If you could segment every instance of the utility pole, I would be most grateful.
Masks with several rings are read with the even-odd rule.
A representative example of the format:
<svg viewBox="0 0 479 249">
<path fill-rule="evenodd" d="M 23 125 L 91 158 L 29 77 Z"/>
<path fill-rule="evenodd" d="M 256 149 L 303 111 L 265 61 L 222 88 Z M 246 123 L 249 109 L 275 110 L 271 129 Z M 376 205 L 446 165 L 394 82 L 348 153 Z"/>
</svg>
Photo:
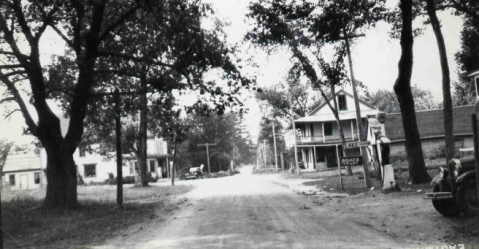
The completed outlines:
<svg viewBox="0 0 479 249">
<path fill-rule="evenodd" d="M 348 58 L 351 78 L 355 105 L 357 126 L 359 137 L 359 141 L 362 142 L 363 138 L 363 129 L 360 110 L 359 101 L 357 94 L 356 85 L 353 68 L 349 40 L 351 38 L 366 36 L 364 34 L 352 35 L 347 35 L 344 30 L 344 37 L 340 38 L 345 40 Z M 364 147 L 360 147 L 362 158 L 364 175 L 365 187 L 369 189 L 371 186 L 370 174 L 369 172 L 368 157 L 366 151 Z"/>
<path fill-rule="evenodd" d="M 208 172 L 209 174 L 211 173 L 210 169 L 210 165 L 209 150 L 209 146 L 214 146 L 218 144 L 214 143 L 214 144 L 207 143 L 203 144 L 197 144 L 197 146 L 204 146 L 206 147 L 207 159 Z"/>
<path fill-rule="evenodd" d="M 276 171 L 278 171 L 277 154 L 276 142 L 275 127 L 275 119 L 273 119 L 273 126 L 272 124 L 273 132 L 273 136 L 274 148 L 275 164 Z"/>
<path fill-rule="evenodd" d="M 267 152 L 266 141 L 268 140 L 264 139 L 263 138 L 263 143 L 264 159 L 265 165 L 267 168 Z"/>
<path fill-rule="evenodd" d="M 292 101 L 292 97 L 289 93 L 288 97 L 290 105 L 290 109 L 291 121 L 293 130 L 294 142 L 294 154 L 295 162 L 296 174 L 299 174 L 299 166 L 297 152 L 297 144 L 296 129 L 294 119 L 293 105 Z M 290 92 L 291 94 L 291 91 Z"/>
<path fill-rule="evenodd" d="M 123 185 L 122 181 L 123 177 L 122 170 L 122 156 L 121 135 L 120 104 L 120 96 L 119 91 L 117 88 L 114 93 L 115 109 L 115 115 L 116 137 L 116 144 L 117 178 L 117 205 L 121 208 L 122 208 L 123 202 Z"/>
</svg>

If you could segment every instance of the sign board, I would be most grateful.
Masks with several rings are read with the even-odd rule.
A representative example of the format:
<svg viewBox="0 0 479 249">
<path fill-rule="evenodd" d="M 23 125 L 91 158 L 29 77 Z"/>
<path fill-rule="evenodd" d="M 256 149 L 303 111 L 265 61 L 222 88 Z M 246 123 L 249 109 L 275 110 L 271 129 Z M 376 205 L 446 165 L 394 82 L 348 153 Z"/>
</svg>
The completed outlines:
<svg viewBox="0 0 479 249">
<path fill-rule="evenodd" d="M 357 156 L 359 157 L 342 157 L 340 158 L 340 162 L 341 166 L 355 166 L 360 165 L 362 164 L 362 160 L 361 156 Z"/>
<path fill-rule="evenodd" d="M 349 149 L 361 147 L 365 147 L 370 145 L 370 142 L 368 141 L 361 141 L 363 142 L 357 141 L 353 141 L 351 142 L 346 142 L 344 148 L 345 149 Z"/>
</svg>

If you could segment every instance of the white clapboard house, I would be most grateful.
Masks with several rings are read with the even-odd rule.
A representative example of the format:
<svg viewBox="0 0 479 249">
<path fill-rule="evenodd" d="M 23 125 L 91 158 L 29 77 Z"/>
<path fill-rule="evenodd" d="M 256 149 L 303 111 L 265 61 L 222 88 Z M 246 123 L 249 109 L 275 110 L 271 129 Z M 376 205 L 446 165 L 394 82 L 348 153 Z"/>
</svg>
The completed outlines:
<svg viewBox="0 0 479 249">
<path fill-rule="evenodd" d="M 338 158 L 345 155 L 342 146 L 337 122 L 333 113 L 328 105 L 325 102 L 312 110 L 307 116 L 294 120 L 297 129 L 296 144 L 298 148 L 298 153 L 300 165 L 306 169 L 324 169 L 338 166 Z M 358 141 L 358 133 L 356 121 L 356 110 L 353 95 L 343 90 L 336 92 L 336 99 L 338 104 L 339 114 L 343 129 L 345 139 L 347 142 Z M 374 134 L 381 130 L 384 135 L 384 125 L 379 123 L 375 117 L 380 113 L 375 107 L 360 99 L 359 104 L 363 126 L 368 132 L 368 138 L 373 144 L 376 139 Z M 360 156 L 360 148 L 348 149 L 346 156 Z M 334 106 L 332 98 L 327 100 Z"/>
<path fill-rule="evenodd" d="M 46 168 L 47 162 L 45 150 L 41 149 L 38 153 L 8 155 L 3 168 L 3 177 L 2 175 L 3 190 L 24 190 L 41 188 L 46 186 Z M 98 183 L 103 182 L 112 175 L 115 177 L 117 173 L 116 157 L 112 156 L 107 153 L 98 152 L 99 144 L 90 144 L 89 149 L 79 148 L 74 152 L 73 157 L 78 169 L 78 173 L 83 179 L 85 183 Z M 147 172 L 155 173 L 160 178 L 167 177 L 169 165 L 172 155 L 168 155 L 167 142 L 163 139 L 148 134 L 147 139 Z M 138 163 L 135 154 L 124 154 L 122 170 L 124 177 L 129 176 L 135 176 L 138 171 Z M 63 136 L 66 133 L 69 120 L 60 118 Z"/>
</svg>

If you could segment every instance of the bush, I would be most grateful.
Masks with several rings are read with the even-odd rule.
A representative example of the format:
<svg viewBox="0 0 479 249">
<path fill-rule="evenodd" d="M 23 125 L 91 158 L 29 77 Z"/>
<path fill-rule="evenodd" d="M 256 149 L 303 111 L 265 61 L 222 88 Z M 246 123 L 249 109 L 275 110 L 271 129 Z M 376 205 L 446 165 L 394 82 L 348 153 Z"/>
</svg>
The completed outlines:
<svg viewBox="0 0 479 249">
<path fill-rule="evenodd" d="M 390 159 L 391 163 L 397 162 L 396 163 L 400 162 L 404 162 L 407 161 L 407 157 L 405 152 L 398 152 L 400 153 L 392 154 L 390 155 Z"/>
<path fill-rule="evenodd" d="M 135 177 L 133 176 L 127 176 L 122 178 L 122 183 L 125 184 L 134 184 L 135 182 Z M 104 181 L 106 182 L 103 183 L 110 185 L 116 185 L 117 183 L 117 177 L 113 177 L 115 178 L 110 178 Z"/>
</svg>

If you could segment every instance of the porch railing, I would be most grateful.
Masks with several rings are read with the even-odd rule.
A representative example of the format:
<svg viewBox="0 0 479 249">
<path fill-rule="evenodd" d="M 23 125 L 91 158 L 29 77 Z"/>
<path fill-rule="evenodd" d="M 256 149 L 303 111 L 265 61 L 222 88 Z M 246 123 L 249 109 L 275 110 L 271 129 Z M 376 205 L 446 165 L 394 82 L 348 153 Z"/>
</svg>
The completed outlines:
<svg viewBox="0 0 479 249">
<path fill-rule="evenodd" d="M 328 143 L 341 142 L 341 140 L 339 136 L 324 136 L 324 140 L 322 136 L 297 136 L 297 143 L 299 144 L 312 143 Z M 352 134 L 347 135 L 346 133 L 345 135 L 345 140 L 349 141 L 358 139 L 358 135 L 356 132 L 353 137 Z"/>
</svg>

